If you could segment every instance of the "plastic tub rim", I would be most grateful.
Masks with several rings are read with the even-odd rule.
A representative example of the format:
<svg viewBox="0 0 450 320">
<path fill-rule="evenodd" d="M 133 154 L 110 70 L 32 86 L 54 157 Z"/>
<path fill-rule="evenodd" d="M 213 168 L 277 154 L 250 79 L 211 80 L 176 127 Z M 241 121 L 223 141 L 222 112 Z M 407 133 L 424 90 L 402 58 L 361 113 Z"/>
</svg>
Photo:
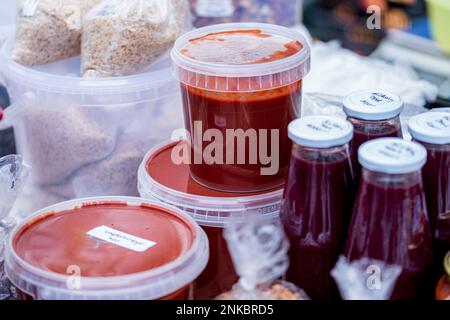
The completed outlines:
<svg viewBox="0 0 450 320">
<path fill-rule="evenodd" d="M 183 140 L 169 140 L 161 143 L 155 146 L 148 151 L 140 165 L 138 171 L 138 190 L 141 196 L 145 198 L 149 195 L 158 200 L 186 211 L 186 207 L 194 212 L 186 212 L 198 223 L 203 226 L 219 227 L 223 227 L 232 221 L 240 218 L 244 218 L 244 212 L 251 210 L 258 210 L 280 205 L 283 193 L 283 188 L 270 190 L 266 193 L 254 195 L 234 197 L 224 197 L 222 198 L 188 194 L 168 187 L 153 179 L 147 172 L 146 167 L 149 160 L 157 151 L 166 148 L 170 145 L 181 142 Z M 218 216 L 214 216 L 208 215 L 208 212 L 231 213 L 237 213 L 236 217 Z M 279 214 L 279 209 L 262 215 L 269 217 L 278 218 Z"/>
<path fill-rule="evenodd" d="M 304 36 L 298 32 L 282 26 L 265 23 L 239 22 L 241 23 L 228 23 L 212 25 L 193 30 L 186 33 L 179 37 L 175 43 L 171 52 L 172 61 L 175 66 L 193 73 L 209 76 L 234 78 L 245 77 L 254 77 L 278 74 L 294 69 L 304 64 L 305 68 L 302 78 L 309 72 L 310 48 Z M 206 34 L 213 31 L 218 32 L 218 30 L 226 31 L 239 29 L 244 30 L 260 29 L 267 32 L 271 31 L 275 34 L 283 33 L 285 35 L 289 35 L 291 39 L 300 41 L 303 47 L 300 51 L 288 57 L 282 59 L 264 63 L 235 65 L 231 64 L 222 64 L 206 62 L 190 58 L 180 53 L 180 49 L 188 42 L 190 38 Z M 176 73 L 175 77 L 180 80 Z"/>
<path fill-rule="evenodd" d="M 114 77 L 90 78 L 85 78 L 81 76 L 66 76 L 47 73 L 22 65 L 14 61 L 11 57 L 10 52 L 13 46 L 13 37 L 8 38 L 0 49 L 0 71 L 3 71 L 3 77 L 7 80 L 11 79 L 22 84 L 31 85 L 39 90 L 56 93 L 96 95 L 107 94 L 125 94 L 136 93 L 146 90 L 154 90 L 158 91 L 159 87 L 173 83 L 173 93 L 177 93 L 179 89 L 176 80 L 173 76 L 169 66 L 154 71 L 150 70 L 133 75 Z M 163 98 L 166 96 L 160 96 L 153 99 Z M 169 59 L 168 54 L 166 59 Z"/>
</svg>

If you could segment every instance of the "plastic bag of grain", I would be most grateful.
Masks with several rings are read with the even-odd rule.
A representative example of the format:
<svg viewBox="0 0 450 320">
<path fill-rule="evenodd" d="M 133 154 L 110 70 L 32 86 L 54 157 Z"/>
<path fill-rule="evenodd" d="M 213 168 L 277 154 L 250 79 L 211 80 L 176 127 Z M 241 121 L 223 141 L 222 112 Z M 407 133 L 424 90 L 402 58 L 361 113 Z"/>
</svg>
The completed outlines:
<svg viewBox="0 0 450 320">
<path fill-rule="evenodd" d="M 94 6 L 101 0 L 20 0 L 17 13 L 16 32 L 16 37 L 12 56 L 15 61 L 24 65 L 40 65 L 60 60 L 80 54 L 81 32 L 81 21 L 83 16 Z"/>
<path fill-rule="evenodd" d="M 83 23 L 82 42 L 81 73 L 88 77 L 103 77 L 128 75 L 139 72 L 154 62 L 160 57 L 164 55 L 182 33 L 189 28 L 189 10 L 187 0 L 104 0 L 88 13 Z"/>
</svg>

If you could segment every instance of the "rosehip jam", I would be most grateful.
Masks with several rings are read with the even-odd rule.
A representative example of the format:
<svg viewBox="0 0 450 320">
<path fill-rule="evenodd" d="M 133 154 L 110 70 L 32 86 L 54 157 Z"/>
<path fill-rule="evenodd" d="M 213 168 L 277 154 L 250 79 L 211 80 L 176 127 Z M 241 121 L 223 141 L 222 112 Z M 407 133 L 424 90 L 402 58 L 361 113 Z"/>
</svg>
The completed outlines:
<svg viewBox="0 0 450 320">
<path fill-rule="evenodd" d="M 276 220 L 279 214 L 279 210 L 282 197 L 282 189 L 277 189 L 269 192 L 249 193 L 232 193 L 218 191 L 204 187 L 191 178 L 188 165 L 183 163 L 176 164 L 176 159 L 181 155 L 190 153 L 189 143 L 185 141 L 181 141 L 162 144 L 149 152 L 140 166 L 138 174 L 138 187 L 141 197 L 155 199 L 176 206 L 192 216 L 204 229 L 209 239 L 210 257 L 207 267 L 196 281 L 195 299 L 212 299 L 222 293 L 229 291 L 238 279 L 223 233 L 224 228 L 232 221 L 248 218 L 253 215 L 259 215 L 270 221 Z"/>
<path fill-rule="evenodd" d="M 383 261 L 390 264 L 401 266 L 402 272 L 393 291 L 392 299 L 409 299 L 416 298 L 432 258 L 432 239 L 429 225 L 421 174 L 421 170 L 426 161 L 426 150 L 419 144 L 396 138 L 381 138 L 363 144 L 359 150 L 359 161 L 363 168 L 346 246 L 346 255 L 351 261 L 366 257 Z"/>
<path fill-rule="evenodd" d="M 172 52 L 172 57 L 175 67 L 175 75 L 180 81 L 183 100 L 185 124 L 188 134 L 191 147 L 190 168 L 192 178 L 198 183 L 210 188 L 227 192 L 254 192 L 272 189 L 283 185 L 286 176 L 291 143 L 287 135 L 287 127 L 290 121 L 300 116 L 303 78 L 309 70 L 309 48 L 304 38 L 298 33 L 283 27 L 265 24 L 257 24 L 237 23 L 210 26 L 192 31 L 179 38 Z"/>
<path fill-rule="evenodd" d="M 46 208 L 29 217 L 12 232 L 5 255 L 5 271 L 10 281 L 22 292 L 31 298 L 40 300 L 101 299 L 145 299 L 179 300 L 192 298 L 195 280 L 205 267 L 209 257 L 207 237 L 192 218 L 175 208 L 137 198 L 115 197 L 97 197 L 69 201 Z M 80 275 L 77 282 L 75 275 Z"/>
<path fill-rule="evenodd" d="M 353 162 L 353 166 L 355 171 L 356 180 L 359 181 L 359 177 L 361 169 L 358 159 L 358 149 L 364 143 L 370 140 L 385 137 L 402 137 L 401 125 L 399 116 L 403 109 L 403 103 L 400 97 L 393 94 L 376 90 L 363 91 L 355 92 L 346 96 L 343 101 L 344 111 L 347 115 L 347 119 L 351 122 L 354 127 L 354 136 L 350 146 L 351 157 Z"/>
<path fill-rule="evenodd" d="M 354 127 L 347 121 L 332 117 L 318 116 L 311 116 L 293 121 L 289 126 L 289 136 L 294 143 L 292 150 L 289 171 L 281 213 L 281 217 L 287 234 L 291 242 L 290 257 L 290 265 L 287 275 L 287 279 L 302 288 L 313 299 L 330 299 L 338 294 L 330 273 L 343 249 L 354 199 L 354 184 L 348 145 L 352 137 Z"/>
</svg>

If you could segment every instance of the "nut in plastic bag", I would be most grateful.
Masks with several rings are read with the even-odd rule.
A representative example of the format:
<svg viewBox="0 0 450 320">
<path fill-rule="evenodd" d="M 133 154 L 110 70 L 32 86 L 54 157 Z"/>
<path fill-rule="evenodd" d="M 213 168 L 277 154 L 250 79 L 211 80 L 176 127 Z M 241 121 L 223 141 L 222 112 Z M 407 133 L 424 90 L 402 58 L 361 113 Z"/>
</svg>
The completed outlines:
<svg viewBox="0 0 450 320">
<path fill-rule="evenodd" d="M 16 33 L 15 43 L 12 53 L 12 58 L 17 62 L 26 65 L 40 65 L 60 60 L 80 54 L 81 32 L 81 22 L 84 15 L 91 8 L 101 0 L 20 0 L 17 14 Z"/>
<path fill-rule="evenodd" d="M 390 299 L 398 279 L 402 271 L 401 267 L 397 265 L 391 265 L 383 261 L 367 258 L 360 259 L 350 262 L 343 256 L 341 256 L 335 266 L 331 273 L 337 284 L 342 298 L 346 300 L 386 300 Z"/>
<path fill-rule="evenodd" d="M 83 23 L 81 73 L 88 77 L 104 77 L 129 75 L 141 71 L 165 54 L 175 41 L 189 26 L 189 8 L 186 0 L 105 0 L 90 11 Z"/>
<path fill-rule="evenodd" d="M 240 277 L 239 282 L 233 287 L 232 291 L 224 293 L 216 298 L 219 300 L 304 300 L 308 298 L 304 292 L 292 284 L 278 279 L 282 277 L 288 268 L 289 261 L 288 256 L 289 243 L 285 235 L 282 225 L 278 222 L 272 222 L 259 218 L 254 217 L 245 222 L 234 222 L 229 225 L 224 234 L 236 271 Z"/>
</svg>

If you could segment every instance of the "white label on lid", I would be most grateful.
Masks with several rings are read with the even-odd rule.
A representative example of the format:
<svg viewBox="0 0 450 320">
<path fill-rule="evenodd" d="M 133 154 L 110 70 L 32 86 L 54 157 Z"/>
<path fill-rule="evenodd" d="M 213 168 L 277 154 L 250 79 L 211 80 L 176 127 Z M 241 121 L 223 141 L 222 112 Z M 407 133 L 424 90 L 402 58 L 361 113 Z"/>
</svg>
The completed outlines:
<svg viewBox="0 0 450 320">
<path fill-rule="evenodd" d="M 395 102 L 395 100 L 390 96 L 384 93 L 378 92 L 373 92 L 369 95 L 361 98 L 360 101 L 363 105 L 374 107 L 378 107 L 377 106 L 389 104 Z"/>
<path fill-rule="evenodd" d="M 404 144 L 402 143 L 394 142 L 390 142 L 383 147 L 379 149 L 379 153 L 389 158 L 399 160 L 407 158 L 414 157 L 416 154 L 416 150 L 409 145 Z"/>
<path fill-rule="evenodd" d="M 143 252 L 156 245 L 156 242 L 155 242 L 138 237 L 129 234 L 103 225 L 95 228 L 86 233 L 90 236 L 102 240 L 106 242 L 111 243 L 124 248 L 138 252 Z"/>
<path fill-rule="evenodd" d="M 425 125 L 432 129 L 440 131 L 444 131 L 444 130 L 448 131 L 450 127 L 450 115 L 442 116 L 441 117 L 437 116 L 436 117 L 432 117 L 433 113 L 429 113 L 430 117 L 428 119 L 424 119 Z"/>
<path fill-rule="evenodd" d="M 224 17 L 231 17 L 235 10 L 232 0 L 197 0 L 196 12 L 199 17 L 217 18 Z"/>
<path fill-rule="evenodd" d="M 328 119 L 318 122 L 314 122 L 306 123 L 306 127 L 312 130 L 313 131 L 329 133 L 336 132 L 340 132 L 344 130 L 343 126 L 337 122 L 329 119 Z"/>
</svg>

